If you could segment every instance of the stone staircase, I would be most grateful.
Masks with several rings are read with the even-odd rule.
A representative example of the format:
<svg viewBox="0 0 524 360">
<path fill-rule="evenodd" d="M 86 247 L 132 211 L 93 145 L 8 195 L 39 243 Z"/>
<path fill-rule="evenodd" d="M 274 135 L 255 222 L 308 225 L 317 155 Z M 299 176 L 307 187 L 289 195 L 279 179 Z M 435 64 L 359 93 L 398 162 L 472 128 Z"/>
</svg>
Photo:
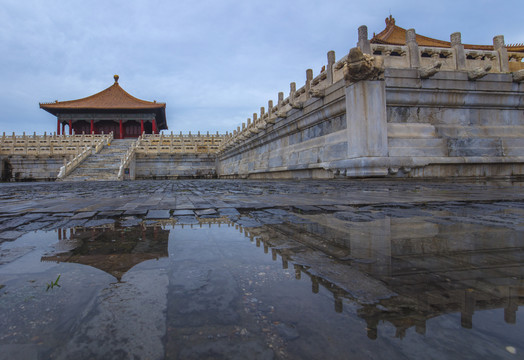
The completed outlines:
<svg viewBox="0 0 524 360">
<path fill-rule="evenodd" d="M 72 172 L 68 176 L 63 179 L 63 181 L 101 181 L 118 180 L 118 173 L 121 161 L 124 156 L 136 139 L 113 139 L 110 146 L 105 146 L 98 154 L 94 154 L 90 156 Z"/>
</svg>

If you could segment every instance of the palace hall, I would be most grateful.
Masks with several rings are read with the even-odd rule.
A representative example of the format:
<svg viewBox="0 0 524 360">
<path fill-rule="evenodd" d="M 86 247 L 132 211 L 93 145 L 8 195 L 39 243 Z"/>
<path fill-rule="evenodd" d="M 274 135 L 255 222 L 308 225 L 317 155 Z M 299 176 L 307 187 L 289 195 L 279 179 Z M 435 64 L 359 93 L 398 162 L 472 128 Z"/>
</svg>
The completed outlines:
<svg viewBox="0 0 524 360">
<path fill-rule="evenodd" d="M 142 100 L 134 97 L 121 88 L 118 82 L 120 76 L 114 75 L 114 84 L 102 91 L 88 97 L 69 101 L 56 101 L 52 103 L 39 103 L 41 108 L 57 117 L 57 135 L 64 134 L 67 129 L 70 134 L 108 134 L 113 131 L 114 138 L 138 138 L 142 133 L 149 134 L 155 134 L 162 130 L 167 130 L 167 124 L 165 112 L 166 104 Z"/>
</svg>

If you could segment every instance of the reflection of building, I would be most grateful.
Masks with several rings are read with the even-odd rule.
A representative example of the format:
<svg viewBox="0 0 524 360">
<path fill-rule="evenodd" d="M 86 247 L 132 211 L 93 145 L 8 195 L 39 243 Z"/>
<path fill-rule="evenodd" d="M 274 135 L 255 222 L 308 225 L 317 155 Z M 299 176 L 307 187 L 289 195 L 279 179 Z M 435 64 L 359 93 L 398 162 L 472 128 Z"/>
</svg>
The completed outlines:
<svg viewBox="0 0 524 360">
<path fill-rule="evenodd" d="M 74 129 L 75 134 L 96 134 L 113 132 L 115 138 L 137 138 L 143 133 L 154 134 L 167 128 L 165 109 L 166 103 L 150 102 L 133 97 L 121 88 L 118 83 L 118 75 L 114 75 L 115 83 L 105 90 L 85 98 L 68 101 L 56 101 L 52 103 L 41 103 L 39 107 L 56 116 L 57 116 L 57 134 L 64 133 L 65 125 L 69 127 L 70 136 Z"/>
<path fill-rule="evenodd" d="M 146 260 L 157 259 L 168 256 L 167 248 L 168 244 L 169 230 L 165 230 L 158 226 L 150 227 L 139 226 L 127 228 L 92 228 L 81 230 L 70 231 L 70 236 L 59 229 L 59 242 L 58 247 L 67 248 L 72 248 L 72 250 L 55 255 L 42 257 L 42 261 L 50 261 L 76 263 L 95 267 L 112 275 L 120 281 L 123 275 L 136 265 Z"/>
<path fill-rule="evenodd" d="M 129 227 L 118 227 L 113 224 L 102 225 L 98 227 L 57 229 L 58 243 L 55 247 L 58 253 L 55 255 L 45 256 L 40 260 L 45 261 L 76 263 L 97 268 L 114 276 L 120 281 L 123 275 L 132 268 L 143 261 L 168 257 L 169 226 L 174 230 L 175 226 L 195 228 L 210 227 L 213 223 L 219 226 L 223 224 L 230 225 L 230 221 L 226 218 L 204 218 L 188 222 L 183 220 L 164 219 L 156 220 L 154 225 L 146 226 L 142 223 Z"/>
<path fill-rule="evenodd" d="M 461 313 L 461 327 L 473 328 L 473 315 L 475 311 L 504 308 L 505 323 L 516 323 L 516 309 L 524 304 L 524 262 L 524 238 L 521 233 L 507 228 L 493 228 L 469 224 L 437 224 L 414 218 L 404 219 L 386 217 L 380 220 L 352 223 L 350 227 L 337 226 L 336 222 L 330 223 L 330 216 L 320 215 L 317 222 L 306 224 L 279 224 L 257 229 L 244 229 L 248 237 L 256 238 L 256 246 L 263 246 L 266 253 L 271 251 L 274 261 L 280 254 L 284 269 L 293 264 L 297 278 L 304 274 L 310 277 L 314 294 L 322 286 L 333 293 L 336 311 L 342 311 L 342 297 L 357 302 L 362 306 L 356 313 L 367 322 L 368 335 L 372 340 L 377 337 L 379 324 L 386 321 L 395 325 L 397 337 L 403 337 L 407 329 L 413 326 L 418 333 L 425 333 L 427 320 L 446 314 Z M 353 282 L 347 280 L 355 275 L 357 269 L 368 278 Z M 326 254 L 333 258 L 326 260 Z"/>
</svg>

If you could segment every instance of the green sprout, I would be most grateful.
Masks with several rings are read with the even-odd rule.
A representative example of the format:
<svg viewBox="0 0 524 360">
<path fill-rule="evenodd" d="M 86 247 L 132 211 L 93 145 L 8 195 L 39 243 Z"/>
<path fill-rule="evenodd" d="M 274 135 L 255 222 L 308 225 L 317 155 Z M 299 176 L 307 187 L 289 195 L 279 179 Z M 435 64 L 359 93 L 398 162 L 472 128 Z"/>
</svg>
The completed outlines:
<svg viewBox="0 0 524 360">
<path fill-rule="evenodd" d="M 56 287 L 60 287 L 60 285 L 58 283 L 59 280 L 61 275 L 60 276 L 60 273 L 54 282 L 52 281 L 49 283 L 47 283 L 47 287 L 46 291 L 48 291 L 49 289 L 53 289 L 56 285 Z"/>
</svg>

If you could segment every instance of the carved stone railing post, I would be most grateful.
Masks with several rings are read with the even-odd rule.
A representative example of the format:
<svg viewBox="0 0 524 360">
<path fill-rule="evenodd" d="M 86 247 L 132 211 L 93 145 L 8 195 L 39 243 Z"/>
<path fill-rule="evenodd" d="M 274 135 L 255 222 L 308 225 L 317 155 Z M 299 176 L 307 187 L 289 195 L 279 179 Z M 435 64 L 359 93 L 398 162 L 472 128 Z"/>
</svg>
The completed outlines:
<svg viewBox="0 0 524 360">
<path fill-rule="evenodd" d="M 368 39 L 368 30 L 367 26 L 363 25 L 358 28 L 358 40 L 357 47 L 365 54 L 367 54 L 372 55 L 370 42 Z"/>
<path fill-rule="evenodd" d="M 327 80 L 328 86 L 332 84 L 333 84 L 334 80 L 333 79 L 333 68 L 336 61 L 335 55 L 335 51 L 329 51 L 327 54 L 327 60 L 328 62 L 326 70 L 327 74 Z"/>
<path fill-rule="evenodd" d="M 502 35 L 498 35 L 493 38 L 493 42 L 494 50 L 497 51 L 499 59 L 500 72 L 509 72 L 509 59 L 507 49 L 505 46 L 504 36 Z"/>
<path fill-rule="evenodd" d="M 295 82 L 291 82 L 290 85 L 290 93 L 289 95 L 290 103 L 293 103 L 294 101 L 296 90 L 296 84 Z"/>
<path fill-rule="evenodd" d="M 275 122 L 275 118 L 273 112 L 273 102 L 274 101 L 270 100 L 268 102 L 268 114 L 267 123 L 270 124 L 274 124 Z"/>
<path fill-rule="evenodd" d="M 416 33 L 414 29 L 408 29 L 406 32 L 406 44 L 408 48 L 409 53 L 409 57 L 410 67 L 413 68 L 419 68 L 420 66 L 420 54 L 418 45 L 416 41 Z"/>
<path fill-rule="evenodd" d="M 465 70 L 466 68 L 466 57 L 464 49 L 464 46 L 461 41 L 461 33 L 459 32 L 455 32 L 450 35 L 450 40 L 451 46 L 454 51 L 455 61 L 455 68 L 458 70 Z"/>
<path fill-rule="evenodd" d="M 313 70 L 311 69 L 307 69 L 306 72 L 305 94 L 306 100 L 311 97 L 311 96 L 309 92 L 311 88 L 311 82 L 313 79 Z"/>
<path fill-rule="evenodd" d="M 292 108 L 296 109 L 300 109 L 302 108 L 301 104 L 298 103 L 295 98 L 296 96 L 296 84 L 295 82 L 291 82 L 290 84 L 290 88 L 289 103 Z"/>
<path fill-rule="evenodd" d="M 281 110 L 283 106 L 284 97 L 284 93 L 283 92 L 279 92 L 278 95 L 278 103 L 277 101 L 278 110 Z"/>
</svg>

